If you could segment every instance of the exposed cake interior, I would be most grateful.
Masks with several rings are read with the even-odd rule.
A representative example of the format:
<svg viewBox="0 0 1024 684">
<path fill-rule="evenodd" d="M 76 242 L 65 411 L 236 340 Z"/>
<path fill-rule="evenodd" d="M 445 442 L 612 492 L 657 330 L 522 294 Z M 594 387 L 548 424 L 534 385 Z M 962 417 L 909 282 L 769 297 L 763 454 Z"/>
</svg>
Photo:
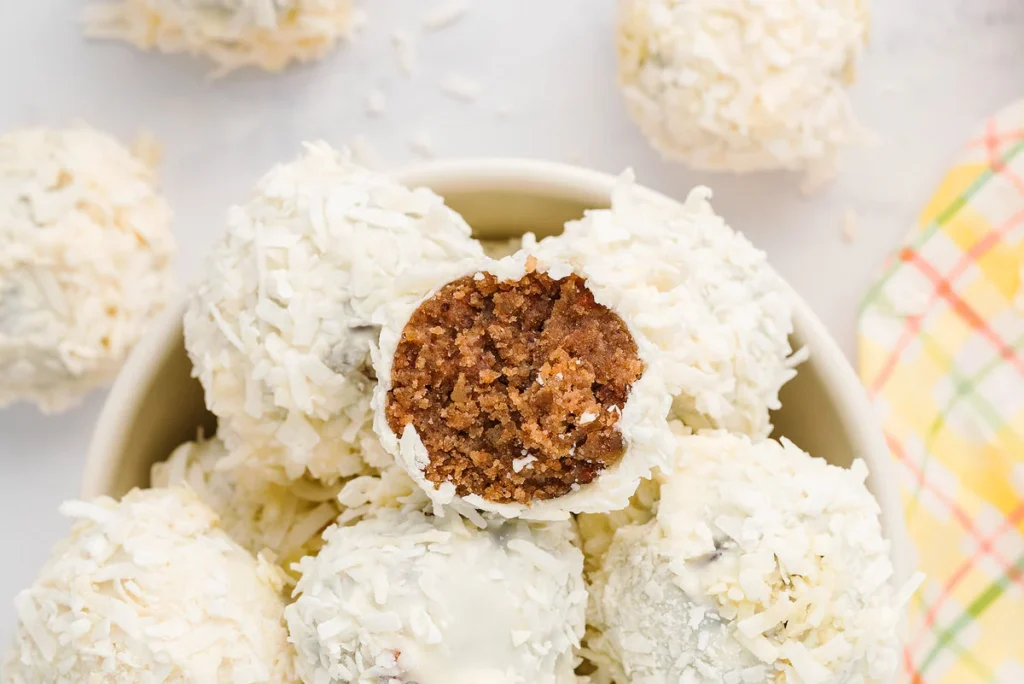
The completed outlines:
<svg viewBox="0 0 1024 684">
<path fill-rule="evenodd" d="M 394 358 L 386 415 L 391 429 L 400 437 L 408 424 L 414 425 L 430 457 L 424 476 L 434 484 L 453 483 L 459 496 L 474 494 L 495 503 L 522 503 L 555 498 L 591 481 L 622 458 L 626 445 L 617 424 L 632 387 L 644 369 L 635 341 L 621 317 L 596 301 L 582 278 L 574 274 L 557 280 L 534 270 L 517 281 L 500 281 L 491 274 L 477 274 L 451 282 L 421 304 L 405 327 Z"/>
</svg>

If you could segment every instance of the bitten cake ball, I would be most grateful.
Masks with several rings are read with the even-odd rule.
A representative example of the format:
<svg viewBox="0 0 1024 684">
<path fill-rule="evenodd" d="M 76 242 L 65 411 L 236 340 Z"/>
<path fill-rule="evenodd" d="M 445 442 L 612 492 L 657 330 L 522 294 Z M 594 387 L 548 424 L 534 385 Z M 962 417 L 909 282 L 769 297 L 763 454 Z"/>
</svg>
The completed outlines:
<svg viewBox="0 0 1024 684">
<path fill-rule="evenodd" d="M 498 261 L 484 259 L 476 270 L 441 286 L 424 299 L 396 302 L 382 331 L 377 358 L 376 428 L 383 444 L 436 504 L 463 504 L 511 517 L 564 520 L 571 512 L 607 510 L 625 505 L 641 477 L 668 455 L 671 435 L 667 419 L 671 400 L 662 383 L 660 352 L 648 338 L 639 315 L 620 316 L 614 294 L 601 301 L 593 284 L 571 262 L 545 259 L 541 246 L 530 240 L 522 251 Z"/>
<path fill-rule="evenodd" d="M 86 35 L 93 38 L 124 40 L 143 50 L 155 49 L 165 53 L 185 53 L 209 58 L 218 65 L 217 76 L 247 66 L 253 66 L 272 72 L 279 72 L 293 62 L 303 63 L 324 58 L 340 41 L 349 39 L 362 20 L 361 12 L 353 10 L 353 0 L 117 0 L 89 5 L 85 12 Z"/>
<path fill-rule="evenodd" d="M 207 682 L 218 684 L 295 681 L 293 657 L 282 618 L 284 608 L 279 571 L 245 551 L 216 526 L 216 515 L 185 488 L 131 491 L 120 504 L 108 498 L 65 504 L 61 511 L 77 520 L 69 537 L 59 543 L 32 587 L 15 597 L 18 625 L 15 645 L 0 679 L 11 684 L 106 682 Z"/>
<path fill-rule="evenodd" d="M 396 300 L 389 309 L 376 357 L 375 426 L 383 445 L 438 504 L 465 504 L 511 517 L 558 519 L 572 513 L 600 513 L 624 508 L 641 480 L 655 469 L 672 469 L 674 446 L 670 418 L 680 420 L 680 431 L 722 427 L 764 438 L 771 432 L 770 410 L 778 407 L 778 390 L 794 374 L 788 335 L 792 328 L 791 298 L 781 280 L 766 264 L 764 255 L 728 228 L 709 206 L 707 189 L 694 190 L 684 206 L 656 199 L 625 181 L 615 192 L 612 209 L 591 212 L 581 221 L 569 224 L 563 235 L 542 241 L 526 240 L 520 252 L 500 260 L 486 260 L 454 281 L 436 283 L 425 297 Z"/>
<path fill-rule="evenodd" d="M 907 592 L 896 593 L 891 585 L 893 569 L 880 525 L 878 505 L 864 485 L 867 470 L 860 460 L 848 471 L 807 455 L 791 443 L 761 442 L 720 434 L 680 438 L 682 468 L 664 481 L 656 518 L 646 524 L 619 528 L 603 566 L 593 575 L 589 646 L 599 667 L 617 681 L 771 682 L 810 684 L 887 681 L 897 664 L 896 630 Z"/>
<path fill-rule="evenodd" d="M 303 559 L 296 600 L 286 611 L 291 639 L 299 651 L 299 670 L 306 682 L 351 682 L 441 684 L 574 684 L 575 651 L 584 631 L 586 596 L 582 575 L 582 555 L 574 545 L 575 532 L 570 522 L 530 525 L 522 521 L 496 522 L 482 530 L 457 515 L 438 517 L 387 509 L 352 526 L 331 528 L 325 535 L 327 543 L 318 556 Z"/>
<path fill-rule="evenodd" d="M 698 168 L 742 172 L 777 169 L 807 170 L 810 184 L 833 174 L 840 149 L 866 140 L 866 134 L 855 118 L 845 88 L 854 81 L 856 65 L 869 34 L 869 10 L 863 0 L 741 2 L 724 4 L 715 0 L 623 0 L 618 30 L 619 80 L 629 111 L 651 143 L 666 156 Z"/>
<path fill-rule="evenodd" d="M 163 309 L 173 291 L 171 212 L 156 186 L 154 150 L 141 144 L 134 153 L 106 135 L 82 125 L 63 130 L 21 129 L 0 136 L 0 388 L 0 407 L 21 400 L 33 402 L 46 412 L 57 412 L 75 405 L 90 390 L 111 380 L 152 319 Z"/>
<path fill-rule="evenodd" d="M 189 486 L 218 516 L 220 526 L 237 542 L 254 554 L 269 551 L 280 566 L 287 569 L 304 555 L 313 554 L 321 547 L 320 535 L 338 516 L 340 509 L 336 500 L 340 487 L 336 485 L 325 485 L 309 478 L 283 484 L 265 479 L 261 471 L 242 466 L 218 469 L 226 463 L 228 452 L 219 437 L 210 440 L 183 444 L 170 455 L 169 460 L 153 465 L 150 485 L 154 487 Z"/>
<path fill-rule="evenodd" d="M 368 355 L 377 338 L 383 307 L 408 288 L 420 292 L 419 281 L 444 278 L 463 261 L 482 258 L 482 249 L 465 222 L 428 189 L 406 189 L 386 176 L 369 172 L 323 144 L 315 144 L 298 161 L 275 168 L 260 181 L 249 204 L 231 209 L 226 233 L 214 249 L 185 315 L 186 346 L 204 388 L 208 406 L 219 417 L 219 432 L 235 461 L 249 463 L 295 480 L 306 472 L 325 481 L 360 474 L 367 466 L 389 463 L 371 429 L 370 397 L 376 380 Z"/>
</svg>

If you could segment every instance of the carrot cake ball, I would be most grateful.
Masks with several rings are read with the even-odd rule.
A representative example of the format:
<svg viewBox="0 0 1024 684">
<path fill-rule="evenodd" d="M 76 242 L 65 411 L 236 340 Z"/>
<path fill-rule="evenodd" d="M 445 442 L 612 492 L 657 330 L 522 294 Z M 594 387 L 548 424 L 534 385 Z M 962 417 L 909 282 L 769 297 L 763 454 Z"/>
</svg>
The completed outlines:
<svg viewBox="0 0 1024 684">
<path fill-rule="evenodd" d="M 89 390 L 108 383 L 155 316 L 163 309 L 173 291 L 171 212 L 157 188 L 155 165 L 158 154 L 144 142 L 131 151 L 109 136 L 80 124 L 68 129 L 23 128 L 0 136 L 0 379 L 0 407 L 22 400 L 33 402 L 46 412 L 60 412 L 78 403 Z"/>
<path fill-rule="evenodd" d="M 213 250 L 185 316 L 186 345 L 211 410 L 219 417 L 219 433 L 230 451 L 232 464 L 243 462 L 270 470 L 271 476 L 298 479 L 306 472 L 319 479 L 331 480 L 363 473 L 368 464 L 380 466 L 389 462 L 371 428 L 370 398 L 376 381 L 368 354 L 376 342 L 384 306 L 407 290 L 423 292 L 421 283 L 450 278 L 465 260 L 482 259 L 482 251 L 465 222 L 428 189 L 407 189 L 387 177 L 357 166 L 322 142 L 309 146 L 300 160 L 276 167 L 261 180 L 248 204 L 230 210 L 227 231 Z"/>
<path fill-rule="evenodd" d="M 642 476 L 668 451 L 669 433 L 666 417 L 671 403 L 659 371 L 661 359 L 643 328 L 633 329 L 614 309 L 597 300 L 588 282 L 569 262 L 545 259 L 532 241 L 522 251 L 499 261 L 485 260 L 475 270 L 445 284 L 424 298 L 396 302 L 382 331 L 377 357 L 376 427 L 383 444 L 436 504 L 452 504 L 534 519 L 560 519 L 573 512 L 623 507 Z"/>
<path fill-rule="evenodd" d="M 185 53 L 209 58 L 217 64 L 217 76 L 247 66 L 253 66 L 272 72 L 279 72 L 293 62 L 302 63 L 322 59 L 341 41 L 349 39 L 362 20 L 362 13 L 354 9 L 352 0 L 116 0 L 88 5 L 84 16 L 87 36 L 94 38 L 124 40 L 143 50 L 155 49 L 165 53 Z"/>
<path fill-rule="evenodd" d="M 770 434 L 769 410 L 778 406 L 778 388 L 793 375 L 788 334 L 792 330 L 790 297 L 782 282 L 766 264 L 764 255 L 731 231 L 711 209 L 706 189 L 696 189 L 684 206 L 656 201 L 626 182 L 615 193 L 613 206 L 567 226 L 564 235 L 539 242 L 527 238 L 521 251 L 498 261 L 486 261 L 454 280 L 437 283 L 426 297 L 397 300 L 390 306 L 374 362 L 379 383 L 375 393 L 376 428 L 384 446 L 438 504 L 464 504 L 509 516 L 554 520 L 572 513 L 599 513 L 624 508 L 640 482 L 655 468 L 671 469 L 674 448 L 669 416 L 681 420 L 680 430 L 724 427 L 761 437 Z"/>
<path fill-rule="evenodd" d="M 897 664 L 896 630 L 907 592 L 894 592 L 888 542 L 882 537 L 878 505 L 864 485 L 867 470 L 860 460 L 848 471 L 807 455 L 790 442 L 760 441 L 720 433 L 680 439 L 682 468 L 664 480 L 656 517 L 646 524 L 626 526 L 618 530 L 602 568 L 592 575 L 589 649 L 605 676 L 618 681 L 767 682 L 811 684 L 887 681 Z"/>
<path fill-rule="evenodd" d="M 834 174 L 840 149 L 863 142 L 868 136 L 853 114 L 846 88 L 854 82 L 857 63 L 869 35 L 869 12 L 866 0 L 785 1 L 724 3 L 714 0 L 623 0 L 617 34 L 620 85 L 631 115 L 653 146 L 664 155 L 697 168 L 741 172 L 778 169 L 807 170 L 810 186 Z"/>
<path fill-rule="evenodd" d="M 69 537 L 60 542 L 33 585 L 15 598 L 18 632 L 1 679 L 12 684 L 78 684 L 82 682 L 202 682 L 230 684 L 265 682 L 295 682 L 294 657 L 282 619 L 281 579 L 277 568 L 252 556 L 217 527 L 217 516 L 186 488 L 134 490 L 119 503 L 108 498 L 64 504 L 61 511 L 77 520 Z"/>
<path fill-rule="evenodd" d="M 220 526 L 236 541 L 252 553 L 270 552 L 281 567 L 287 569 L 304 555 L 315 554 L 321 545 L 320 535 L 338 516 L 340 509 L 337 500 L 339 485 L 326 485 L 310 478 L 306 478 L 283 484 L 266 479 L 261 472 L 243 465 L 228 469 L 218 468 L 228 457 L 227 449 L 218 437 L 210 440 L 186 443 L 174 451 L 167 461 L 156 464 L 152 468 L 151 487 L 166 487 L 187 485 L 218 515 Z"/>
<path fill-rule="evenodd" d="M 582 555 L 574 545 L 575 533 L 571 522 L 536 524 L 499 520 L 482 530 L 456 514 L 438 518 L 422 513 L 384 509 L 350 527 L 333 527 L 325 534 L 326 544 L 318 556 L 302 559 L 296 601 L 285 610 L 291 639 L 299 651 L 299 671 L 306 682 L 364 682 L 376 684 L 481 684 L 575 684 L 576 651 L 583 633 L 587 595 L 582 576 Z"/>
</svg>

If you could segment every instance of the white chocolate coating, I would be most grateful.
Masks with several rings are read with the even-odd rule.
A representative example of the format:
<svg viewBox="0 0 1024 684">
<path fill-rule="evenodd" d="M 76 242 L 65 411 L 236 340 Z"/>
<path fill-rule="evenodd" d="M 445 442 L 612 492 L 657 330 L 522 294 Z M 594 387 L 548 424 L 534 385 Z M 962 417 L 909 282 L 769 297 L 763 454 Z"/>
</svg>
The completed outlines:
<svg viewBox="0 0 1024 684">
<path fill-rule="evenodd" d="M 721 682 L 772 681 L 807 684 L 846 684 L 887 681 L 898 663 L 896 633 L 903 601 L 889 584 L 893 570 L 880 525 L 878 505 L 864 485 L 867 470 L 860 460 L 848 471 L 809 456 L 790 443 L 760 442 L 721 433 L 680 438 L 681 469 L 664 480 L 656 518 L 645 525 L 620 528 L 604 565 L 593 577 L 591 622 L 597 634 L 588 641 L 613 678 L 624 673 L 638 682 Z"/>
<path fill-rule="evenodd" d="M 155 49 L 165 53 L 183 53 L 205 56 L 217 64 L 216 76 L 247 66 L 253 66 L 271 72 L 281 71 L 292 62 L 307 62 L 324 58 L 340 41 L 349 39 L 362 21 L 362 13 L 353 9 L 353 0 L 108 0 L 87 6 L 84 17 L 87 37 L 123 40 L 143 50 Z"/>
<path fill-rule="evenodd" d="M 325 534 L 327 543 L 318 556 L 303 559 L 296 600 L 286 611 L 291 638 L 299 652 L 299 669 L 305 681 L 326 684 L 357 682 L 380 684 L 574 684 L 575 651 L 584 630 L 586 595 L 582 575 L 582 555 L 574 545 L 575 532 L 570 522 L 530 525 L 521 521 L 493 521 L 490 529 L 479 529 L 457 515 L 435 518 L 419 512 L 385 509 L 350 527 L 334 527 Z"/>
<path fill-rule="evenodd" d="M 655 524 L 626 526 L 619 531 L 605 559 L 608 568 L 600 576 L 600 588 L 595 591 L 594 612 L 590 621 L 601 627 L 588 638 L 589 655 L 600 670 L 598 681 L 612 680 L 640 684 L 674 684 L 678 682 L 701 682 L 730 684 L 770 681 L 771 666 L 762 663 L 729 634 L 729 626 L 718 614 L 713 603 L 704 596 L 688 594 L 673 571 L 672 560 L 657 542 L 658 530 Z"/>
<path fill-rule="evenodd" d="M 108 682 L 115 684 L 142 684 L 200 682 L 227 684 L 295 681 L 293 656 L 282 619 L 284 604 L 279 592 L 282 580 L 278 569 L 248 553 L 216 526 L 216 515 L 186 488 L 134 490 L 119 504 L 108 498 L 65 504 L 62 512 L 77 519 L 70 536 L 57 544 L 52 556 L 32 586 L 14 599 L 19 621 L 13 653 L 9 654 L 1 680 L 13 684 Z"/>
<path fill-rule="evenodd" d="M 842 148 L 868 139 L 854 115 L 845 89 L 853 82 L 857 62 L 869 35 L 869 13 L 866 0 L 774 0 L 770 2 L 723 3 L 718 0 L 622 0 L 618 30 L 619 82 L 631 115 L 651 144 L 665 155 L 701 169 L 743 172 L 778 169 L 807 170 L 809 186 L 835 174 L 837 156 Z"/>
<path fill-rule="evenodd" d="M 479 259 L 483 252 L 465 222 L 428 189 L 407 190 L 388 177 L 362 169 L 324 143 L 309 145 L 300 160 L 276 167 L 261 180 L 248 204 L 230 210 L 227 231 L 206 262 L 205 272 L 190 301 L 185 318 L 186 345 L 210 407 L 219 419 L 219 431 L 234 461 L 268 469 L 268 477 L 300 478 L 304 473 L 328 481 L 364 473 L 367 465 L 382 466 L 389 462 L 372 431 L 370 399 L 374 383 L 368 358 L 386 305 L 399 293 L 466 259 Z"/>
<path fill-rule="evenodd" d="M 154 317 L 162 310 L 173 293 L 171 212 L 156 186 L 155 160 L 133 153 L 107 135 L 81 125 L 64 130 L 22 129 L 0 136 L 0 379 L 0 407 L 22 399 L 33 402 L 46 412 L 59 412 L 77 404 L 88 391 L 110 381 Z"/>
</svg>

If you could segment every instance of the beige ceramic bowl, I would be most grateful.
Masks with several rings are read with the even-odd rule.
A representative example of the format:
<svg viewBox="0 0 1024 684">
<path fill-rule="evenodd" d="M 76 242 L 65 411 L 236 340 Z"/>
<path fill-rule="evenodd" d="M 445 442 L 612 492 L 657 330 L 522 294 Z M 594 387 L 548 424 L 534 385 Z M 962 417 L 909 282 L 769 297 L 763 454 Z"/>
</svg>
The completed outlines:
<svg viewBox="0 0 1024 684">
<path fill-rule="evenodd" d="M 191 367 L 183 346 L 182 319 L 184 304 L 172 307 L 135 349 L 111 391 L 93 437 L 85 469 L 82 497 L 121 496 L 133 487 L 148 485 L 150 465 L 166 458 L 175 447 L 194 438 L 200 425 L 213 435 L 215 422 L 205 408 L 201 387 L 190 375 Z M 800 367 L 798 376 L 782 390 L 783 407 L 773 418 L 778 431 L 808 451 L 844 467 L 856 458 L 864 459 L 872 473 L 867 484 L 881 506 L 883 527 L 892 544 L 897 584 L 903 584 L 910 572 L 903 519 L 893 466 L 858 379 L 833 340 L 802 299 L 793 293 L 796 314 L 794 348 L 807 346 L 811 359 Z M 523 160 L 469 160 L 423 164 L 397 173 L 398 179 L 411 186 L 427 186 L 444 197 L 450 206 L 463 215 L 481 238 L 508 238 L 530 230 L 542 235 L 558 232 L 566 221 L 580 217 L 586 209 L 607 206 L 615 180 L 610 176 L 565 165 Z M 657 201 L 672 201 L 650 192 Z"/>
</svg>

